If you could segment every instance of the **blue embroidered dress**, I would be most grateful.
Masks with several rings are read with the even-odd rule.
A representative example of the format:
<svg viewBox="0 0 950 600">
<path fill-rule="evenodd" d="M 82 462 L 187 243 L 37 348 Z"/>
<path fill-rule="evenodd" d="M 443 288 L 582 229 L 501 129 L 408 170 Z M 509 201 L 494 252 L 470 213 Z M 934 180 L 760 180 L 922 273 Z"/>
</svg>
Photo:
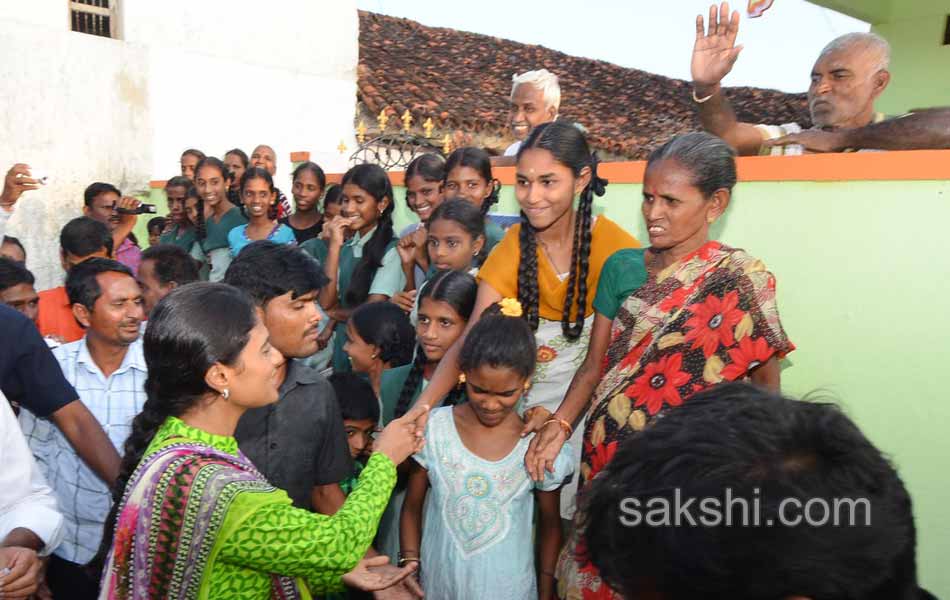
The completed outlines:
<svg viewBox="0 0 950 600">
<path fill-rule="evenodd" d="M 521 439 L 509 455 L 498 461 L 490 461 L 480 458 L 465 447 L 455 426 L 452 406 L 433 410 L 428 424 L 424 449 L 413 458 L 427 470 L 431 487 L 425 504 L 421 550 L 422 584 L 427 598 L 488 599 L 520 599 L 537 597 L 533 535 L 534 489 L 549 491 L 555 489 L 572 474 L 571 448 L 566 444 L 555 461 L 555 473 L 546 473 L 545 482 L 536 485 L 528 475 L 523 461 L 531 436 Z"/>
</svg>

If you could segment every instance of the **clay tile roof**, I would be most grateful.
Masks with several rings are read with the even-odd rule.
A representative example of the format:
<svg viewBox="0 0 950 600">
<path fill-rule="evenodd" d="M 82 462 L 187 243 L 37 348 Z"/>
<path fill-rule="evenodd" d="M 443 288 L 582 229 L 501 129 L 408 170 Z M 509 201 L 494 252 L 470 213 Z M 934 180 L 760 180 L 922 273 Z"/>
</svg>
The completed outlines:
<svg viewBox="0 0 950 600">
<path fill-rule="evenodd" d="M 418 124 L 430 117 L 440 130 L 456 129 L 471 133 L 507 136 L 508 101 L 512 74 L 544 67 L 558 75 L 562 91 L 560 115 L 586 125 L 593 146 L 610 154 L 643 159 L 650 149 L 677 133 L 700 129 L 691 97 L 691 86 L 686 82 L 596 60 L 571 56 L 540 46 L 446 28 L 429 27 L 407 19 L 360 11 L 358 97 L 372 115 L 389 106 L 396 117 L 408 109 Z M 738 118 L 744 122 L 777 124 L 797 122 L 806 127 L 810 122 L 805 95 L 741 86 L 727 90 Z"/>
</svg>

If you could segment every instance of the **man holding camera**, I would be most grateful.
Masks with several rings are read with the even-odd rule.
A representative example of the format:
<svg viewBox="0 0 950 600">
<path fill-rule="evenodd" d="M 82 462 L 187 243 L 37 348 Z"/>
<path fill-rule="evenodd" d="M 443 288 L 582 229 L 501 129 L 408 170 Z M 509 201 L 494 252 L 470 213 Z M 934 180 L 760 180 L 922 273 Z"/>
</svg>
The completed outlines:
<svg viewBox="0 0 950 600">
<path fill-rule="evenodd" d="M 131 232 L 137 221 L 136 214 L 140 205 L 139 201 L 133 198 L 123 197 L 118 189 L 110 183 L 95 182 L 88 186 L 84 192 L 84 205 L 83 214 L 106 225 L 113 237 L 114 259 L 130 268 L 136 276 L 141 260 L 141 252 Z"/>
</svg>

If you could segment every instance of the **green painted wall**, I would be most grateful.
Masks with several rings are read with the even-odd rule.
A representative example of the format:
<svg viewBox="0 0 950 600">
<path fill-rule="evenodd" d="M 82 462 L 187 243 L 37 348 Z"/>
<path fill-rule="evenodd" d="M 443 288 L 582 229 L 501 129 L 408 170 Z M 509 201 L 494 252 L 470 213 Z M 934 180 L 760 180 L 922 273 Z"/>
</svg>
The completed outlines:
<svg viewBox="0 0 950 600">
<path fill-rule="evenodd" d="M 930 0 L 927 4 L 932 7 L 928 14 L 918 14 L 904 18 L 896 14 L 891 21 L 874 25 L 872 29 L 889 41 L 892 47 L 891 73 L 892 81 L 877 103 L 878 110 L 887 114 L 901 114 L 912 109 L 939 106 L 950 106 L 950 45 L 942 45 L 947 18 L 950 13 L 950 0 Z"/>
<path fill-rule="evenodd" d="M 919 567 L 922 583 L 940 597 L 950 597 L 950 575 L 945 558 L 950 555 L 950 515 L 945 508 L 945 499 L 950 493 L 950 393 L 947 342 L 950 338 L 950 317 L 945 306 L 950 294 L 950 240 L 945 231 L 950 219 L 950 182 L 899 182 L 772 182 L 740 184 L 724 219 L 715 227 L 714 236 L 725 243 L 745 249 L 764 261 L 777 278 L 779 307 L 786 330 L 797 347 L 783 366 L 783 389 L 796 397 L 819 389 L 838 401 L 876 445 L 892 456 L 914 499 L 919 535 Z M 647 239 L 640 214 L 640 185 L 610 185 L 606 197 L 597 200 L 598 210 L 624 225 L 641 240 Z M 497 213 L 517 214 L 512 187 L 505 188 Z M 402 189 L 397 189 L 397 227 L 409 222 Z"/>
</svg>

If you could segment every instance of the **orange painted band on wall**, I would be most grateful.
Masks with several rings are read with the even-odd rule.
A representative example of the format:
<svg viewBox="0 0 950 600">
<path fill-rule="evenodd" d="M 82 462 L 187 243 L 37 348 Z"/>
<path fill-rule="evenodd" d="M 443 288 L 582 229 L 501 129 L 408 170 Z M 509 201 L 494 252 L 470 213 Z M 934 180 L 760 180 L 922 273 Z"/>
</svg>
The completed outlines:
<svg viewBox="0 0 950 600">
<path fill-rule="evenodd" d="M 739 180 L 746 182 L 787 181 L 859 181 L 950 180 L 950 150 L 921 150 L 917 151 L 867 152 L 835 154 L 811 154 L 799 156 L 764 157 L 742 157 L 737 160 Z M 603 163 L 599 164 L 599 175 L 614 183 L 641 184 L 643 180 L 645 161 Z M 492 174 L 504 185 L 514 185 L 516 167 L 495 167 Z M 403 186 L 404 175 L 403 171 L 391 171 L 389 176 L 393 186 Z M 327 174 L 327 182 L 340 183 L 343 174 Z"/>
</svg>

